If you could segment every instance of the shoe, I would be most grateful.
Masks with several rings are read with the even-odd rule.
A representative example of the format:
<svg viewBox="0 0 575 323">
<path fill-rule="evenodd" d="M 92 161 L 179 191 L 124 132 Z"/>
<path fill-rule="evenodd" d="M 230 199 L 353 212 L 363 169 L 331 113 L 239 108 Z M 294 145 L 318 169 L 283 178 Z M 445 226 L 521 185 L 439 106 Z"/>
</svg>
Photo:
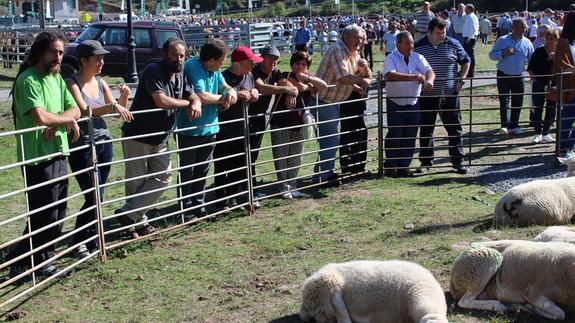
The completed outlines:
<svg viewBox="0 0 575 323">
<path fill-rule="evenodd" d="M 123 238 L 128 240 L 140 238 L 134 227 L 132 226 L 127 229 L 121 234 Z M 125 215 L 116 218 L 120 222 L 121 226 L 127 226 L 133 224 L 133 222 L 130 218 Z M 118 214 L 123 212 L 123 210 L 121 209 L 116 209 L 113 214 Z"/>
<path fill-rule="evenodd" d="M 564 158 L 569 159 L 575 159 L 575 152 L 573 150 L 569 150 L 565 153 Z"/>
<path fill-rule="evenodd" d="M 288 199 L 293 199 L 292 193 L 290 192 L 286 192 L 282 194 L 281 193 L 281 198 L 283 199 L 290 200 Z"/>
<path fill-rule="evenodd" d="M 520 135 L 524 133 L 523 129 L 519 127 L 515 128 L 513 128 L 508 130 L 508 133 L 511 134 L 516 135 Z"/>
<path fill-rule="evenodd" d="M 426 174 L 429 170 L 429 166 L 422 166 L 424 165 L 421 166 L 417 168 L 416 167 L 415 173 L 418 174 Z"/>
<path fill-rule="evenodd" d="M 384 176 L 393 178 L 397 178 L 398 176 L 397 170 L 395 169 L 386 169 L 384 172 Z"/>
<path fill-rule="evenodd" d="M 79 246 L 73 251 L 73 256 L 80 260 L 83 259 L 90 257 L 90 253 L 86 245 L 83 244 Z"/>
<path fill-rule="evenodd" d="M 125 237 L 123 238 L 128 240 L 135 239 L 139 238 L 139 235 L 135 227 L 134 228 L 133 226 L 125 230 L 123 236 Z"/>
<path fill-rule="evenodd" d="M 397 173 L 398 177 L 409 178 L 414 177 L 414 175 L 412 171 L 408 169 L 401 169 L 397 171 Z"/>
<path fill-rule="evenodd" d="M 146 224 L 141 227 L 137 228 L 136 227 L 136 231 L 139 236 L 144 236 L 149 235 L 155 232 L 157 230 L 152 225 Z"/>
<path fill-rule="evenodd" d="M 254 194 L 254 198 L 259 199 L 261 199 L 267 196 L 267 194 L 261 192 L 257 192 Z"/>
<path fill-rule="evenodd" d="M 231 198 L 230 200 L 229 198 L 228 205 L 231 209 L 232 208 L 237 206 L 238 204 L 236 199 L 235 198 Z"/>
<path fill-rule="evenodd" d="M 18 276 L 28 270 L 28 268 L 24 266 L 14 265 L 12 265 L 9 272 L 8 277 L 10 279 Z M 25 283 L 31 279 L 31 275 L 25 275 L 12 282 L 12 285 L 19 286 Z"/>
<path fill-rule="evenodd" d="M 500 135 L 507 135 L 509 132 L 507 128 L 503 127 L 498 131 L 499 136 Z"/>
<path fill-rule="evenodd" d="M 556 140 L 551 135 L 547 134 L 542 136 L 542 142 L 549 143 L 554 143 Z"/>
<path fill-rule="evenodd" d="M 303 197 L 302 193 L 298 191 L 292 191 L 291 194 L 293 198 L 299 198 Z"/>
<path fill-rule="evenodd" d="M 454 165 L 453 167 L 456 173 L 462 175 L 464 175 L 468 173 L 468 168 L 462 165 Z"/>
<path fill-rule="evenodd" d="M 37 271 L 38 276 L 45 278 L 48 278 L 53 276 L 60 275 L 61 278 L 67 278 L 73 276 L 74 272 L 73 270 L 68 270 L 64 272 L 57 268 L 57 267 L 53 265 L 49 265 L 47 266 L 42 268 Z"/>
<path fill-rule="evenodd" d="M 542 135 L 540 134 L 535 135 L 532 139 L 531 142 L 537 144 L 541 142 L 542 140 Z"/>
<path fill-rule="evenodd" d="M 261 204 L 260 201 L 254 201 L 254 208 L 257 209 L 261 208 Z"/>
</svg>

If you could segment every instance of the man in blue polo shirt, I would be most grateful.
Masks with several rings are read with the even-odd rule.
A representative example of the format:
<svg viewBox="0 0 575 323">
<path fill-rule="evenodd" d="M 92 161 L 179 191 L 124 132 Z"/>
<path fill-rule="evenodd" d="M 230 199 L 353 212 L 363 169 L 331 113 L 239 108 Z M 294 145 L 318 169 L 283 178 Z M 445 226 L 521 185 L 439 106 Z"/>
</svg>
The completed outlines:
<svg viewBox="0 0 575 323">
<path fill-rule="evenodd" d="M 189 220 L 207 215 L 204 205 L 204 188 L 209 167 L 215 145 L 215 135 L 219 132 L 218 117 L 218 111 L 224 111 L 237 102 L 237 92 L 226 83 L 220 69 L 226 58 L 229 49 L 223 41 L 216 39 L 207 41 L 201 48 L 199 57 L 194 57 L 185 62 L 184 73 L 192 85 L 202 104 L 201 112 L 198 117 L 190 120 L 185 112 L 178 112 L 176 116 L 177 136 L 180 151 L 180 175 L 182 184 L 181 191 L 185 213 L 185 220 Z"/>
<path fill-rule="evenodd" d="M 523 74 L 525 70 L 526 64 L 530 59 L 534 51 L 531 41 L 523 35 L 527 28 L 527 24 L 523 18 L 518 18 L 512 21 L 511 34 L 500 37 L 496 42 L 489 54 L 491 60 L 497 61 L 497 85 L 499 94 L 501 127 L 498 133 L 504 135 L 509 134 L 522 134 L 523 130 L 519 126 L 519 121 L 521 110 L 523 104 L 524 82 Z M 510 96 L 511 93 L 511 108 L 509 108 Z M 508 115 L 508 110 L 510 110 L 510 118 Z"/>
<path fill-rule="evenodd" d="M 462 146 L 462 130 L 459 98 L 457 96 L 463 85 L 461 78 L 466 78 L 470 65 L 470 58 L 461 45 L 456 39 L 446 36 L 447 30 L 447 22 L 440 18 L 434 18 L 429 23 L 427 36 L 415 43 L 415 51 L 425 57 L 435 73 L 437 79 L 433 88 L 430 92 L 424 93 L 420 99 L 421 115 L 420 138 L 420 147 L 419 158 L 422 165 L 417 169 L 417 173 L 425 173 L 432 164 L 434 156 L 433 135 L 436 119 L 438 113 L 449 136 L 449 153 L 453 167 L 458 174 L 466 174 L 467 170 L 462 164 L 464 154 Z M 458 65 L 462 66 L 458 72 Z"/>
</svg>

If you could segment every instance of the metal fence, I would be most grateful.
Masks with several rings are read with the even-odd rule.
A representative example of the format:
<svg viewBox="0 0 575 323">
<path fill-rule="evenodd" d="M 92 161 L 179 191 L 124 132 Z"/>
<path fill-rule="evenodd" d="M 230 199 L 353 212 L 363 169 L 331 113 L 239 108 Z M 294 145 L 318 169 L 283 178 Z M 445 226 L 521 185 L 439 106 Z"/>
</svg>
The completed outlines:
<svg viewBox="0 0 575 323">
<path fill-rule="evenodd" d="M 233 126 L 240 130 L 230 135 L 198 145 L 182 146 L 182 132 L 196 127 L 165 132 L 170 138 L 166 151 L 122 159 L 120 146 L 128 141 L 151 136 L 157 133 L 131 137 L 118 137 L 115 115 L 105 115 L 116 138 L 96 141 L 92 131 L 90 144 L 72 149 L 72 154 L 87 148 L 93 165 L 46 182 L 31 184 L 26 171 L 30 164 L 41 160 L 14 161 L 0 166 L 0 182 L 4 183 L 0 192 L 0 204 L 5 211 L 0 218 L 0 270 L 6 272 L 20 260 L 29 259 L 31 266 L 0 282 L 0 307 L 4 307 L 69 272 L 81 264 L 97 256 L 103 262 L 111 249 L 172 230 L 234 212 L 252 213 L 269 198 L 297 198 L 301 191 L 362 178 L 383 177 L 389 169 L 385 164 L 389 159 L 406 157 L 386 157 L 392 149 L 409 151 L 410 147 L 389 147 L 392 140 L 421 140 L 416 131 L 414 136 L 401 138 L 390 136 L 389 116 L 386 101 L 399 98 L 385 92 L 385 83 L 379 75 L 366 97 L 340 102 L 337 119 L 322 119 L 322 110 L 335 109 L 333 104 L 318 104 L 317 97 L 307 109 L 316 116 L 314 123 L 266 127 L 273 117 L 295 111 L 274 111 L 275 102 L 282 97 L 274 97 L 266 113 L 249 115 L 247 103 L 242 104 L 243 117 L 223 122 L 219 126 Z M 493 86 L 475 87 L 478 83 L 493 85 L 494 77 L 469 79 L 470 87 L 458 95 L 462 105 L 452 111 L 460 114 L 462 147 L 465 151 L 465 166 L 482 166 L 507 163 L 550 162 L 559 152 L 559 144 L 569 129 L 555 129 L 557 143 L 533 144 L 530 140 L 531 132 L 515 136 L 499 136 L 499 95 Z M 71 188 L 66 196 L 53 203 L 33 209 L 30 204 L 30 196 L 34 191 L 67 180 Z M 124 177 L 125 164 L 168 155 L 174 167 L 129 178 Z M 434 168 L 450 169 L 449 150 L 455 147 L 449 143 L 453 136 L 444 132 L 439 123 L 431 140 L 434 144 L 435 155 Z M 152 203 L 129 211 L 138 211 L 146 216 L 136 223 L 121 221 L 129 212 L 121 209 L 127 200 L 145 196 L 152 193 L 162 196 Z M 236 150 L 220 152 L 200 162 L 186 165 L 181 157 L 213 146 L 226 145 Z M 131 182 L 140 182 L 147 178 L 161 178 L 166 182 L 152 190 L 125 196 L 124 187 Z M 38 213 L 55 208 L 72 211 L 47 225 L 33 227 L 31 221 Z M 14 138 L 23 145 L 23 135 L 45 127 L 27 129 L 0 133 L 0 142 L 8 150 L 14 150 Z M 142 226 L 147 223 L 159 229 L 152 234 L 126 240 L 123 235 L 129 228 Z M 211 164 L 228 162 L 220 172 L 210 171 L 204 176 L 182 178 L 183 174 Z M 112 160 L 102 163 L 97 160 L 98 147 L 110 143 L 116 151 Z M 80 259 L 76 258 L 74 251 L 88 243 L 99 246 Z M 56 239 L 39 243 L 32 239 L 49 230 L 57 230 Z M 94 185 L 80 189 L 73 177 L 86 174 Z M 556 126 L 561 127 L 563 110 L 573 108 L 563 104 L 560 90 Z M 33 254 L 48 247 L 54 249 L 54 257 L 40 260 Z M 18 243 L 24 243 L 26 251 L 9 260 L 6 256 Z M 54 263 L 62 270 L 56 275 L 42 278 L 43 270 Z M 340 176 L 314 182 L 313 176 L 334 171 Z M 92 227 L 92 234 L 72 243 L 72 236 Z M 111 167 L 109 181 L 101 182 L 99 176 L 106 167 Z M 207 194 L 203 204 L 195 204 L 188 201 L 201 194 Z M 315 137 L 303 137 L 307 127 L 313 127 Z M 318 141 L 336 138 L 331 145 L 318 145 Z M 416 153 L 409 167 L 416 167 L 418 157 Z M 135 117 L 158 110 L 134 112 Z M 526 127 L 528 122 L 525 113 L 520 125 Z M 60 153 L 45 158 L 64 158 Z M 93 123 L 94 119 L 84 118 L 81 122 Z M 193 185 L 204 182 L 200 190 Z M 535 107 L 514 108 L 526 111 Z M 322 160 L 318 160 L 318 154 L 323 154 Z M 285 138 L 287 132 L 294 136 Z M 197 212 L 205 207 L 207 212 Z M 336 131 L 324 131 L 330 127 Z"/>
</svg>

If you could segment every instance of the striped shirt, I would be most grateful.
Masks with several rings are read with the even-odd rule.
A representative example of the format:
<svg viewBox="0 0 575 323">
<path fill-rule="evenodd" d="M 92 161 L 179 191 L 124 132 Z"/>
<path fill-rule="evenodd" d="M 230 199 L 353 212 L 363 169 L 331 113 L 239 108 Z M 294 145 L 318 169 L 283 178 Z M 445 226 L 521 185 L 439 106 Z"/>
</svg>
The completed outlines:
<svg viewBox="0 0 575 323">
<path fill-rule="evenodd" d="M 460 16 L 459 14 L 456 14 L 452 16 L 451 19 L 453 25 L 453 29 L 456 34 L 462 34 L 464 22 L 465 22 L 465 14 L 464 14 Z"/>
<path fill-rule="evenodd" d="M 341 39 L 337 41 L 337 42 L 330 46 L 322 58 L 316 74 L 319 78 L 325 81 L 328 85 L 332 85 L 336 84 L 338 79 L 350 74 L 356 74 L 360 57 L 358 52 L 351 54 Z M 326 89 L 319 92 L 319 99 L 328 103 L 333 103 L 347 100 L 353 90 L 353 85 L 348 85 L 338 84 L 334 87 L 329 87 Z"/>
<path fill-rule="evenodd" d="M 458 70 L 458 64 L 470 63 L 470 59 L 468 55 L 464 50 L 461 44 L 455 39 L 447 36 L 444 41 L 438 45 L 431 44 L 428 37 L 426 37 L 415 43 L 414 51 L 422 55 L 428 62 L 431 66 L 436 76 L 433 89 L 429 92 L 421 95 L 452 95 L 455 91 L 456 83 L 455 79 L 459 77 Z"/>
<path fill-rule="evenodd" d="M 418 11 L 409 17 L 409 21 L 417 20 L 416 21 L 415 30 L 419 33 L 423 33 L 423 34 L 427 33 L 428 25 L 430 21 L 434 18 L 435 18 L 435 14 L 429 10 L 426 14 L 424 11 Z"/>
</svg>

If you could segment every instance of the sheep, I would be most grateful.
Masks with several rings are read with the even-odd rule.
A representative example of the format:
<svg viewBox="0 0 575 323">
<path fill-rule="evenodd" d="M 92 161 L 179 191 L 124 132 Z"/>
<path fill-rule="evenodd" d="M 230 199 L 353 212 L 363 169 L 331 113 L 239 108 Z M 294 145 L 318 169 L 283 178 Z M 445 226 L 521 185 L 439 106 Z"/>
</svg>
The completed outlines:
<svg viewBox="0 0 575 323">
<path fill-rule="evenodd" d="M 495 207 L 493 223 L 495 227 L 504 226 L 516 226 L 520 227 L 532 225 L 556 225 L 569 223 L 575 215 L 575 158 L 571 159 L 557 158 L 560 162 L 568 166 L 568 173 L 566 178 L 546 180 L 537 180 L 519 185 L 512 188 L 504 194 L 498 202 Z"/>
<path fill-rule="evenodd" d="M 561 242 L 539 242 L 516 240 L 497 241 L 474 243 L 456 258 L 452 267 L 450 283 L 450 292 L 460 308 L 497 311 L 501 313 L 521 309 L 548 319 L 561 320 L 565 318 L 565 312 L 555 304 L 561 304 L 567 310 L 572 311 L 575 307 L 575 246 Z"/>
<path fill-rule="evenodd" d="M 565 242 L 575 244 L 575 227 L 559 226 L 553 226 L 547 228 L 541 233 L 534 238 L 533 241 L 546 242 Z"/>
<path fill-rule="evenodd" d="M 393 322 L 411 322 L 442 323 L 447 322 L 447 306 L 443 290 L 430 271 L 417 264 L 405 261 L 392 260 L 388 261 L 357 261 L 327 264 L 304 281 L 302 291 L 302 304 L 299 314 L 301 319 L 307 322 L 313 319 L 318 323 L 327 322 L 349 323 L 354 322 L 376 323 Z"/>
</svg>

